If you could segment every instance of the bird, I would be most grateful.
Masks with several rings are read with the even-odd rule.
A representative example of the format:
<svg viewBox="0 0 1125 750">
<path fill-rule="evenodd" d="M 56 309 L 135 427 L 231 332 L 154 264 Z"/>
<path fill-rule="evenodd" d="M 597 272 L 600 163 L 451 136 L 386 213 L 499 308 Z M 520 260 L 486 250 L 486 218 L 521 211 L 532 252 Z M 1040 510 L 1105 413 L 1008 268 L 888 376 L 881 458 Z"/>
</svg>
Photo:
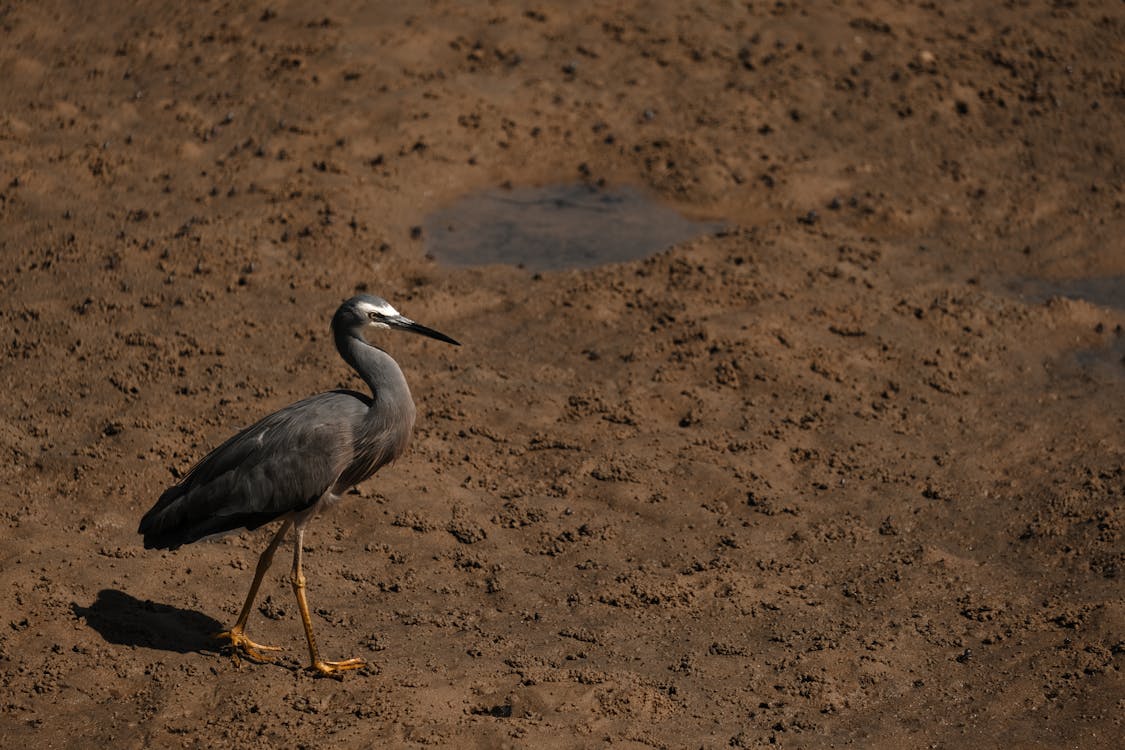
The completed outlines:
<svg viewBox="0 0 1125 750">
<path fill-rule="evenodd" d="M 281 651 L 278 647 L 258 644 L 248 638 L 245 629 L 259 586 L 288 530 L 293 529 L 294 554 L 290 582 L 295 595 L 308 644 L 311 671 L 322 677 L 365 666 L 364 659 L 322 660 L 315 640 L 305 592 L 306 580 L 302 572 L 303 538 L 306 527 L 319 512 L 334 504 L 343 494 L 400 456 L 408 446 L 417 413 L 404 373 L 388 353 L 366 340 L 369 333 L 400 329 L 458 346 L 460 342 L 405 317 L 383 298 L 363 293 L 341 303 L 331 320 L 331 331 L 338 354 L 367 383 L 371 396 L 350 390 L 336 390 L 315 395 L 282 408 L 235 434 L 199 461 L 178 483 L 164 491 L 140 521 L 138 529 L 146 549 L 172 550 L 205 538 L 241 529 L 253 530 L 279 519 L 282 523 L 261 555 L 242 609 L 232 628 L 216 635 L 237 662 L 240 654 L 256 662 L 273 661 L 266 652 Z"/>
</svg>

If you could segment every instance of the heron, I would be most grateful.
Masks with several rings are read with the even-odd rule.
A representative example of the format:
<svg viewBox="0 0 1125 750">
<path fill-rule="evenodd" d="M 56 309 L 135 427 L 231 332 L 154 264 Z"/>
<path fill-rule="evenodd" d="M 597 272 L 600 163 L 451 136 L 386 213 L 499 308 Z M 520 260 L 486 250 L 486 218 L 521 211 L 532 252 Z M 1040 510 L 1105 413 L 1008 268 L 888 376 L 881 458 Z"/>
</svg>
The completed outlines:
<svg viewBox="0 0 1125 750">
<path fill-rule="evenodd" d="M 384 299 L 363 293 L 342 303 L 332 317 L 331 330 L 338 353 L 370 387 L 371 396 L 348 390 L 334 390 L 301 400 L 269 415 L 231 437 L 197 463 L 179 483 L 167 489 L 141 520 L 138 529 L 146 549 L 172 550 L 204 538 L 241 529 L 253 530 L 280 518 L 281 525 L 258 560 L 255 575 L 238 618 L 230 629 L 216 635 L 237 661 L 240 654 L 260 663 L 273 660 L 266 652 L 281 651 L 279 647 L 257 644 L 246 636 L 246 626 L 259 586 L 288 530 L 292 527 L 294 550 L 290 582 L 295 595 L 309 649 L 310 669 L 321 676 L 364 667 L 363 658 L 327 662 L 319 656 L 305 593 L 306 580 L 302 572 L 303 536 L 309 521 L 351 489 L 400 456 L 408 445 L 417 412 L 404 374 L 391 355 L 366 340 L 369 332 L 393 329 L 415 333 L 458 346 L 459 342 L 405 317 Z"/>
</svg>

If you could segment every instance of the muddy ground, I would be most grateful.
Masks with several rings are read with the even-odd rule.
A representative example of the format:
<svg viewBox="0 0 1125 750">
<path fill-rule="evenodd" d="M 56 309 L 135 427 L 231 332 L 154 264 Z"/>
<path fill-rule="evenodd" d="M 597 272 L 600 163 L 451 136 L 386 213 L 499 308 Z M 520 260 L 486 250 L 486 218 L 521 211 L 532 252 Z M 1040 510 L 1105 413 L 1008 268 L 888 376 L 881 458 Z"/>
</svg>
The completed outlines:
<svg viewBox="0 0 1125 750">
<path fill-rule="evenodd" d="M 1125 8 L 1119 2 L 714 2 L 434 3 L 222 4 L 19 2 L 0 5 L 0 299 L 1 364 L 0 743 L 7 747 L 758 747 L 1120 747 L 1125 701 L 1125 542 L 1125 222 L 1123 209 Z M 327 658 L 366 657 L 371 666 L 339 681 L 311 677 L 284 554 L 264 584 L 249 635 L 287 649 L 276 664 L 231 663 L 208 637 L 233 622 L 269 532 L 244 533 L 166 553 L 142 550 L 136 522 L 167 485 L 236 429 L 299 397 L 336 387 L 363 387 L 333 351 L 327 319 L 357 289 L 387 296 L 407 315 L 462 340 L 460 349 L 405 335 L 381 340 L 405 368 L 420 412 L 412 449 L 311 526 L 305 566 L 316 627 Z M 724 226 L 646 259 L 582 270 L 448 267 L 427 257 L 426 216 L 477 190 L 572 182 L 636 186 L 690 216 Z"/>
</svg>

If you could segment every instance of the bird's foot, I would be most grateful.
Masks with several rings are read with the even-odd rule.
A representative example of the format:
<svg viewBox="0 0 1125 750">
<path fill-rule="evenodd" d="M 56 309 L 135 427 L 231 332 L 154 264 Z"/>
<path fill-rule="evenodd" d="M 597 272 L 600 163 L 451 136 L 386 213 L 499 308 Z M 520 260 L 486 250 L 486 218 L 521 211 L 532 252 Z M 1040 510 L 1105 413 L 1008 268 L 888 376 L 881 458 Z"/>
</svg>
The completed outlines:
<svg viewBox="0 0 1125 750">
<path fill-rule="evenodd" d="M 362 668 L 366 666 L 366 661 L 361 658 L 354 658 L 341 661 L 325 661 L 317 659 L 309 668 L 315 672 L 317 676 L 334 676 L 340 672 Z"/>
<path fill-rule="evenodd" d="M 272 662 L 273 658 L 262 652 L 273 652 L 282 651 L 280 647 L 258 644 L 248 638 L 241 627 L 235 626 L 229 630 L 216 634 L 214 638 L 228 642 L 223 647 L 223 652 L 229 652 L 235 662 L 238 663 L 240 654 L 254 661 L 266 663 Z"/>
</svg>

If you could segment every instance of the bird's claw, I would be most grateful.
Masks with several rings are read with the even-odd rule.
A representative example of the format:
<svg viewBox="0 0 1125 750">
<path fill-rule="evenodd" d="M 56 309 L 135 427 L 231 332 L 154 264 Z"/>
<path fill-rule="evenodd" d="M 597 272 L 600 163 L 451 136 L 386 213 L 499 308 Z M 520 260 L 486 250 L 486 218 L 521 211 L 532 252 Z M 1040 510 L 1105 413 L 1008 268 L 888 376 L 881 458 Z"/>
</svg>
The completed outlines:
<svg viewBox="0 0 1125 750">
<path fill-rule="evenodd" d="M 283 650 L 279 647 L 259 644 L 254 642 L 247 637 L 241 628 L 236 626 L 229 630 L 215 634 L 216 639 L 228 641 L 223 647 L 224 652 L 229 652 L 237 664 L 240 654 L 254 661 L 265 663 L 272 662 L 273 658 L 262 652 L 275 652 Z"/>
<path fill-rule="evenodd" d="M 339 672 L 363 668 L 366 666 L 366 661 L 360 657 L 339 661 L 330 661 L 316 660 L 309 668 L 315 672 L 317 676 L 335 676 Z"/>
</svg>

